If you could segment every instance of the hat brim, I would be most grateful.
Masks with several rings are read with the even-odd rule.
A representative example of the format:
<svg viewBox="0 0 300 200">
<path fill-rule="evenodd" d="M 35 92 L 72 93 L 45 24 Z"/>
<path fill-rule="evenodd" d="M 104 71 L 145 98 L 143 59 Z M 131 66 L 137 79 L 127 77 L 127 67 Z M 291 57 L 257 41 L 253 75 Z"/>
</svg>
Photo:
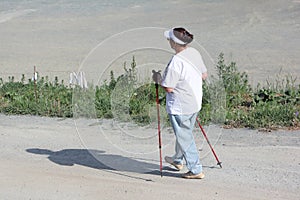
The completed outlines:
<svg viewBox="0 0 300 200">
<path fill-rule="evenodd" d="M 173 29 L 169 30 L 164 32 L 164 36 L 168 39 L 170 39 L 176 43 L 181 45 L 185 45 L 188 44 L 184 42 L 179 39 L 174 35 L 173 30 Z"/>
<path fill-rule="evenodd" d="M 170 31 L 171 31 L 173 30 L 168 30 L 164 32 L 164 36 L 168 39 L 172 38 L 171 37 Z"/>
</svg>

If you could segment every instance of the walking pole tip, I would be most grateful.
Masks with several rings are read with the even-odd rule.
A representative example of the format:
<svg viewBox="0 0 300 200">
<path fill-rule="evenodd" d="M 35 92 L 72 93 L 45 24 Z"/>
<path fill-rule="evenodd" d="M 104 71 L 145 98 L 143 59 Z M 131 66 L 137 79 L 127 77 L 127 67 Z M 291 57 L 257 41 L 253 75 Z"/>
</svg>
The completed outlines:
<svg viewBox="0 0 300 200">
<path fill-rule="evenodd" d="M 219 162 L 216 164 L 220 166 L 221 169 L 222 167 L 221 162 Z"/>
</svg>

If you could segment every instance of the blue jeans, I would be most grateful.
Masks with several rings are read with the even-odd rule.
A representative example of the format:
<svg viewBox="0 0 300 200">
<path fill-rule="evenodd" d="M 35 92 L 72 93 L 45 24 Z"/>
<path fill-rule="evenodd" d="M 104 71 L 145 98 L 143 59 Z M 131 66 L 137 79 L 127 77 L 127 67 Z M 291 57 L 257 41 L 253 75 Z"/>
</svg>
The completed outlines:
<svg viewBox="0 0 300 200">
<path fill-rule="evenodd" d="M 172 157 L 174 162 L 174 163 L 181 164 L 183 163 L 183 158 L 186 162 L 186 165 L 189 171 L 190 171 L 194 174 L 198 174 L 202 172 L 202 165 L 201 165 L 199 157 L 198 152 L 192 132 L 195 124 L 196 118 L 198 113 L 193 113 L 195 114 L 187 115 L 175 115 L 169 114 L 169 116 L 176 138 L 175 151 L 175 155 Z"/>
</svg>

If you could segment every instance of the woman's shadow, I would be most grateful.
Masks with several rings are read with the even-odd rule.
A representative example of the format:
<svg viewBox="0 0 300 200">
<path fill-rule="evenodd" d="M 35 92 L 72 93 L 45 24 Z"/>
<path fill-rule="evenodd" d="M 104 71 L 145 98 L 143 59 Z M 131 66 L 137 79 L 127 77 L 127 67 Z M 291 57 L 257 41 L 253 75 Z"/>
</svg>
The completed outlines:
<svg viewBox="0 0 300 200">
<path fill-rule="evenodd" d="M 105 151 L 96 150 L 90 149 L 66 149 L 58 151 L 54 151 L 46 149 L 35 148 L 31 148 L 26 150 L 27 152 L 35 154 L 43 155 L 47 155 L 49 160 L 59 165 L 69 166 L 78 165 L 85 166 L 91 168 L 105 170 L 121 175 L 125 175 L 117 172 L 133 172 L 137 173 L 159 175 L 160 173 L 158 164 L 154 164 L 148 161 L 139 159 L 139 160 L 134 159 L 122 156 L 121 155 L 105 154 Z"/>
<path fill-rule="evenodd" d="M 104 164 L 95 158 L 92 153 L 101 154 L 106 153 L 103 151 L 94 150 L 80 149 L 66 149 L 58 151 L 54 151 L 46 149 L 33 148 L 25 150 L 30 153 L 42 155 L 48 155 L 48 159 L 53 162 L 60 165 L 71 166 L 75 165 L 75 164 L 84 166 L 97 169 L 103 169 L 114 170 L 114 169 Z"/>
</svg>

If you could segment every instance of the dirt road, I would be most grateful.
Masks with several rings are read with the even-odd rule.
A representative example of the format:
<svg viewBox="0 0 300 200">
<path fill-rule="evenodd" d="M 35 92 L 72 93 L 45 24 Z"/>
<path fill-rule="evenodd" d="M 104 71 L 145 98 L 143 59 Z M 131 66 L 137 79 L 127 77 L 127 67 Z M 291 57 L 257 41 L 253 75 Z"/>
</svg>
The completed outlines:
<svg viewBox="0 0 300 200">
<path fill-rule="evenodd" d="M 299 131 L 280 131 L 268 133 L 264 133 L 253 130 L 238 129 L 230 130 L 223 130 L 214 144 L 214 148 L 223 164 L 222 170 L 215 165 L 216 161 L 203 142 L 200 153 L 206 178 L 202 180 L 187 180 L 180 178 L 180 173 L 171 168 L 167 163 L 163 163 L 163 177 L 160 178 L 158 156 L 156 151 L 153 158 L 147 154 L 136 154 L 123 151 L 116 151 L 113 145 L 102 134 L 94 135 L 93 131 L 97 130 L 100 126 L 92 125 L 87 120 L 82 123 L 72 119 L 63 119 L 26 116 L 8 116 L 0 115 L 0 138 L 1 153 L 0 178 L 0 199 L 96 199 L 172 199 L 176 198 L 183 199 L 298 199 L 300 184 L 300 161 L 299 157 L 300 149 Z M 133 144 L 138 151 L 142 151 L 150 144 Z M 116 129 L 103 128 L 105 134 L 117 133 Z M 164 155 L 170 153 L 173 149 L 171 142 L 168 147 L 163 150 Z M 205 127 L 210 133 L 209 137 L 214 138 L 211 130 L 221 129 L 217 127 Z M 151 132 L 151 128 L 147 128 L 143 132 Z M 86 130 L 86 132 L 78 134 L 80 130 Z M 134 129 L 137 133 L 141 128 Z M 102 125 L 108 121 L 101 121 Z M 93 146 L 93 140 L 97 146 Z"/>
</svg>

